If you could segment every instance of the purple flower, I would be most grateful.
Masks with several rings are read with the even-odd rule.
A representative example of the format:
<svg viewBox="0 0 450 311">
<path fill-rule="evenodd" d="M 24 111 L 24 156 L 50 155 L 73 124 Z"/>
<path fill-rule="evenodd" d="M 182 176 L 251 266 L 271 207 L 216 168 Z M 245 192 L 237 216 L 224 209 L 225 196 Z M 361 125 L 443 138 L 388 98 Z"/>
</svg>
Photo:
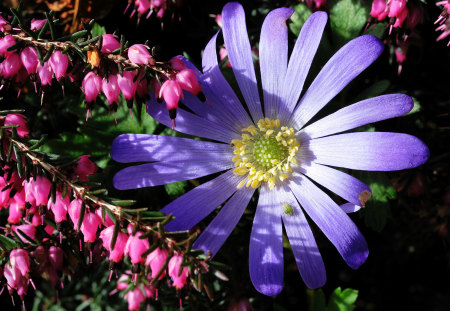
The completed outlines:
<svg viewBox="0 0 450 311">
<path fill-rule="evenodd" d="M 373 171 L 388 171 L 412 168 L 425 163 L 429 154 L 427 147 L 418 139 L 407 134 L 374 132 L 342 133 L 366 124 L 402 115 L 414 107 L 411 98 L 402 94 L 383 95 L 353 104 L 313 123 L 308 122 L 354 78 L 370 65 L 382 53 L 383 45 L 375 36 L 367 35 L 352 40 L 339 50 L 322 69 L 299 101 L 300 95 L 327 20 L 325 12 L 314 13 L 305 23 L 288 60 L 288 32 L 285 22 L 294 11 L 290 8 L 280 8 L 269 13 L 262 27 L 259 48 L 263 105 L 260 100 L 243 8 L 239 3 L 228 3 L 223 10 L 223 36 L 233 70 L 250 115 L 242 105 L 219 69 L 216 51 L 216 34 L 205 48 L 203 59 L 203 73 L 197 72 L 203 90 L 212 106 L 208 106 L 186 91 L 183 102 L 190 110 L 178 109 L 177 130 L 187 134 L 204 137 L 215 142 L 167 136 L 126 134 L 118 137 L 113 144 L 111 154 L 116 161 L 129 163 L 148 161 L 152 163 L 125 168 L 114 176 L 114 186 L 120 190 L 160 185 L 222 172 L 220 175 L 188 192 L 163 208 L 162 212 L 171 213 L 177 218 L 166 226 L 168 230 L 189 230 L 223 203 L 219 213 L 195 242 L 194 247 L 216 254 L 239 220 L 255 191 L 259 188 L 259 197 L 250 239 L 249 266 L 251 280 L 257 290 L 266 295 L 275 295 L 281 291 L 283 282 L 283 260 L 282 229 L 283 223 L 301 275 L 308 288 L 320 288 L 326 281 L 325 268 L 305 213 L 334 245 L 349 266 L 356 270 L 368 257 L 368 246 L 363 236 L 346 213 L 362 207 L 370 196 L 370 189 L 362 182 L 334 167 Z M 154 100 L 148 103 L 148 111 L 158 121 L 170 127 L 171 121 L 168 111 Z M 339 207 L 317 184 L 340 196 L 349 203 Z M 186 60 L 187 68 L 196 69 Z"/>
</svg>

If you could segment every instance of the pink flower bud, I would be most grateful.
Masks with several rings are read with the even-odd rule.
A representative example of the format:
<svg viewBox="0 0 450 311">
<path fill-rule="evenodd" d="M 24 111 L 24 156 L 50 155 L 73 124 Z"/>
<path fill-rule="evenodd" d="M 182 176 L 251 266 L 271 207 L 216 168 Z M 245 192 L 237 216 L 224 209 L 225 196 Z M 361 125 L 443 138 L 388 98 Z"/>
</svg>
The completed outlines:
<svg viewBox="0 0 450 311">
<path fill-rule="evenodd" d="M 67 55 L 62 53 L 60 50 L 56 50 L 58 51 L 53 52 L 49 60 L 50 65 L 52 69 L 55 74 L 56 79 L 59 80 L 66 75 L 67 69 L 69 64 L 69 60 Z"/>
<path fill-rule="evenodd" d="M 74 174 L 76 178 L 77 175 L 79 179 L 81 181 L 89 181 L 88 175 L 94 175 L 98 168 L 89 158 L 89 155 L 82 155 L 77 163 L 77 165 L 74 170 Z"/>
<path fill-rule="evenodd" d="M 403 63 L 406 59 L 406 49 L 398 48 L 395 49 L 396 61 L 399 63 Z"/>
<path fill-rule="evenodd" d="M 11 251 L 10 256 L 10 263 L 11 267 L 16 268 L 19 270 L 22 276 L 26 276 L 27 274 L 30 270 L 30 261 L 29 256 L 27 251 L 23 249 L 15 249 Z"/>
<path fill-rule="evenodd" d="M 94 213 L 87 212 L 84 216 L 82 224 L 80 229 L 82 232 L 84 236 L 84 242 L 95 242 L 95 241 L 97 237 L 97 230 L 100 226 L 101 224 L 101 220 L 98 216 L 98 215 Z"/>
<path fill-rule="evenodd" d="M 66 220 L 67 210 L 70 203 L 69 195 L 66 195 L 63 199 L 62 194 L 62 193 L 58 192 L 56 192 L 56 199 L 54 204 L 53 201 L 51 197 L 48 201 L 48 206 L 52 211 L 53 212 L 55 221 L 58 223 L 63 221 Z"/>
<path fill-rule="evenodd" d="M 184 69 L 176 74 L 176 79 L 182 89 L 190 92 L 195 95 L 199 94 L 201 92 L 201 88 L 198 82 L 198 80 L 193 70 L 189 69 Z"/>
<path fill-rule="evenodd" d="M 140 257 L 145 251 L 149 249 L 149 244 L 148 239 L 142 239 L 138 238 L 143 234 L 140 230 L 134 236 L 130 235 L 128 239 L 126 245 L 125 252 L 130 258 L 132 264 L 144 263 L 144 258 Z"/>
<path fill-rule="evenodd" d="M 0 15 L 0 31 L 5 32 L 9 32 L 12 28 L 8 21 L 6 20 Z"/>
<path fill-rule="evenodd" d="M 145 14 L 150 8 L 150 1 L 148 0 L 139 0 L 139 2 L 137 10 L 140 15 Z"/>
<path fill-rule="evenodd" d="M 46 19 L 34 19 L 34 17 L 31 21 L 30 29 L 33 31 L 35 31 L 41 29 L 44 25 L 46 21 Z"/>
<path fill-rule="evenodd" d="M 128 275 L 124 274 L 120 276 L 117 282 L 116 288 L 119 290 L 126 290 L 129 284 L 130 278 Z"/>
<path fill-rule="evenodd" d="M 386 5 L 386 0 L 373 0 L 370 15 L 371 16 L 378 19 L 380 21 L 384 19 L 387 16 L 388 12 Z"/>
<path fill-rule="evenodd" d="M 68 211 L 70 218 L 72 221 L 74 225 L 74 230 L 77 230 L 78 219 L 79 219 L 81 209 L 82 201 L 78 199 L 75 199 L 71 201 L 69 207 L 68 206 Z"/>
<path fill-rule="evenodd" d="M 22 205 L 21 205 L 14 201 L 13 200 L 10 204 L 9 209 L 9 214 L 8 219 L 7 219 L 9 223 L 15 224 L 19 223 L 22 218 L 22 213 L 21 211 L 26 207 Z"/>
<path fill-rule="evenodd" d="M 119 48 L 120 48 L 120 43 L 116 38 L 117 36 L 110 34 L 106 34 L 102 35 L 102 37 L 103 42 L 102 43 L 102 47 L 101 52 L 104 53 L 110 53 L 115 50 Z"/>
<path fill-rule="evenodd" d="M 51 75 L 53 74 L 52 70 L 48 61 L 44 63 L 42 67 L 40 63 L 39 62 L 37 68 L 37 72 L 39 76 L 40 82 L 41 80 L 41 85 L 45 86 L 46 85 L 51 85 L 53 76 Z"/>
<path fill-rule="evenodd" d="M 388 4 L 389 8 L 389 12 L 388 15 L 390 17 L 398 17 L 401 13 L 406 7 L 406 0 L 390 0 Z"/>
<path fill-rule="evenodd" d="M 151 278 L 154 279 L 160 270 L 164 265 L 165 261 L 167 260 L 168 254 L 168 250 L 166 249 L 162 249 L 158 247 L 147 256 L 145 264 L 151 267 Z M 162 275 L 161 275 L 159 279 L 163 278 L 165 274 L 165 270 Z"/>
<path fill-rule="evenodd" d="M 182 56 L 175 56 L 177 57 L 173 57 L 169 62 L 170 63 L 172 68 L 178 71 L 182 71 L 182 70 L 187 68 L 185 64 L 182 59 Z"/>
<path fill-rule="evenodd" d="M 188 277 L 189 271 L 187 267 L 180 268 L 183 260 L 183 256 L 179 254 L 175 254 L 170 260 L 168 264 L 168 271 L 169 275 L 172 279 L 173 283 L 172 286 L 177 287 L 175 288 L 179 289 L 183 288 L 186 283 L 187 275 Z M 181 273 L 180 274 L 180 269 L 182 269 Z"/>
<path fill-rule="evenodd" d="M 43 224 L 43 220 L 41 216 L 36 214 L 34 214 L 32 218 L 32 222 L 31 220 L 32 225 L 36 227 Z M 52 232 L 53 234 L 53 231 Z"/>
<path fill-rule="evenodd" d="M 128 235 L 120 231 L 118 233 L 116 242 L 112 251 L 111 251 L 110 247 L 113 234 L 114 230 L 114 225 L 113 225 L 101 231 L 100 236 L 103 242 L 103 247 L 110 252 L 109 256 L 109 260 L 114 262 L 118 262 L 121 260 L 124 253 L 128 238 Z"/>
<path fill-rule="evenodd" d="M 5 57 L 6 57 L 14 52 L 15 51 L 7 51 L 7 49 L 17 43 L 12 35 L 7 35 L 1 39 L 0 40 L 0 54 Z"/>
<path fill-rule="evenodd" d="M 18 136 L 23 137 L 28 136 L 29 132 L 25 119 L 27 118 L 24 115 L 15 113 L 13 114 L 9 114 L 6 116 L 4 125 L 6 126 L 11 125 L 19 125 L 18 129 L 16 128 Z"/>
<path fill-rule="evenodd" d="M 109 105 L 113 104 L 114 103 L 118 103 L 118 99 L 120 94 L 120 89 L 118 83 L 118 79 L 116 75 L 109 75 L 108 78 L 108 82 L 105 77 L 104 79 L 103 77 L 102 84 L 102 90 L 106 97 Z"/>
<path fill-rule="evenodd" d="M 104 220 L 103 220 L 101 208 L 97 208 L 99 209 L 96 209 L 95 213 L 98 215 L 102 222 L 102 225 L 106 227 L 109 227 L 114 225 L 114 223 L 113 221 L 107 213 L 105 213 L 104 218 Z"/>
<path fill-rule="evenodd" d="M 37 176 L 35 181 L 32 177 L 28 183 L 24 183 L 25 191 L 25 197 L 26 201 L 37 206 L 43 205 L 47 205 L 51 186 L 51 182 L 47 178 L 43 176 Z"/>
<path fill-rule="evenodd" d="M 63 267 L 64 252 L 63 251 L 61 248 L 55 246 L 51 246 L 49 249 L 48 256 L 50 262 L 52 266 L 55 270 L 61 270 Z"/>
<path fill-rule="evenodd" d="M 4 276 L 10 288 L 17 290 L 17 295 L 21 295 L 25 294 L 27 289 L 28 279 L 23 276 L 18 268 L 15 265 L 14 267 L 9 264 L 6 264 L 4 268 Z"/>
<path fill-rule="evenodd" d="M 124 71 L 122 76 L 119 74 L 117 75 L 119 87 L 126 100 L 132 100 L 134 99 L 137 86 L 137 82 L 133 81 L 136 74 L 136 72 L 132 71 Z"/>
<path fill-rule="evenodd" d="M 154 61 L 148 50 L 148 47 L 142 44 L 136 44 L 131 46 L 128 50 L 128 56 L 129 60 L 135 64 L 142 65 L 154 64 Z"/>
<path fill-rule="evenodd" d="M 0 191 L 0 209 L 9 205 L 10 198 L 9 196 L 11 189 L 12 188 L 8 188 L 8 189 L 4 191 Z M 8 184 L 5 179 L 4 177 L 0 176 L 0 190 L 5 188 Z"/>
<path fill-rule="evenodd" d="M 86 96 L 85 101 L 89 103 L 91 102 L 95 102 L 96 99 L 99 93 L 101 88 L 102 82 L 101 78 L 93 72 L 91 70 L 84 78 L 82 83 L 83 91 L 85 95 Z"/>
<path fill-rule="evenodd" d="M 137 287 L 133 290 L 128 292 L 125 296 L 128 302 L 128 309 L 131 311 L 139 310 L 140 304 L 145 301 L 145 297 L 142 291 L 139 287 Z"/>
<path fill-rule="evenodd" d="M 29 240 L 24 237 L 18 230 L 20 230 L 24 233 L 29 237 L 34 240 L 35 240 L 36 236 L 36 230 L 34 226 L 32 225 L 26 224 L 22 224 L 24 225 L 14 226 L 13 224 L 12 228 L 15 233 L 21 238 L 24 243 L 30 243 Z"/>
<path fill-rule="evenodd" d="M 400 28 L 398 27 L 402 27 L 404 21 L 408 16 L 409 11 L 408 10 L 406 6 L 405 6 L 403 10 L 398 14 L 394 24 L 393 27 Z"/>
<path fill-rule="evenodd" d="M 160 90 L 159 97 L 161 97 L 165 100 L 167 109 L 170 110 L 179 108 L 178 107 L 178 103 L 180 99 L 183 95 L 182 94 L 182 90 L 178 82 L 173 80 L 166 80 L 162 85 Z"/>
<path fill-rule="evenodd" d="M 20 69 L 22 66 L 20 58 L 18 54 L 14 52 L 10 54 L 9 54 L 3 62 L 2 61 L 3 67 L 2 65 L 3 71 L 3 76 L 7 79 L 12 79 Z"/>
</svg>

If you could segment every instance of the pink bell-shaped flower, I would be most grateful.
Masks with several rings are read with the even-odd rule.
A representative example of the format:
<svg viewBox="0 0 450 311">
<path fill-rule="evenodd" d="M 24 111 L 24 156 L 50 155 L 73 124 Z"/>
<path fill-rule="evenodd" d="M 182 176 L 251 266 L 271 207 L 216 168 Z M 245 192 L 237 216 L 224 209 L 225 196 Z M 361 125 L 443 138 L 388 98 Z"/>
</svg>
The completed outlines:
<svg viewBox="0 0 450 311">
<path fill-rule="evenodd" d="M 7 51 L 8 48 L 16 44 L 16 42 L 13 36 L 11 35 L 6 35 L 6 36 L 0 39 L 0 54 L 5 57 L 6 57 L 11 54 L 15 52 L 13 51 Z"/>
<path fill-rule="evenodd" d="M 388 4 L 389 13 L 388 14 L 389 17 L 398 17 L 406 7 L 406 0 L 390 0 Z"/>
<path fill-rule="evenodd" d="M 109 105 L 111 105 L 114 103 L 118 104 L 118 100 L 120 93 L 120 88 L 119 88 L 117 75 L 109 75 L 107 81 L 106 78 L 103 78 L 102 83 L 102 91 L 105 95 L 107 99 Z"/>
<path fill-rule="evenodd" d="M 12 27 L 7 20 L 5 20 L 0 14 L 0 31 L 5 32 L 9 32 L 12 28 Z"/>
<path fill-rule="evenodd" d="M 120 48 L 120 43 L 117 39 L 116 40 L 117 36 L 110 34 L 106 34 L 102 35 L 102 41 L 103 39 L 101 51 L 103 53 L 110 53 L 115 50 L 119 48 Z"/>
<path fill-rule="evenodd" d="M 117 75 L 119 88 L 127 101 L 132 100 L 134 99 L 137 86 L 137 82 L 133 81 L 136 74 L 136 72 L 132 71 L 124 71 L 122 76 L 119 74 Z"/>
<path fill-rule="evenodd" d="M 83 221 L 80 229 L 82 232 L 84 236 L 84 242 L 95 242 L 95 241 L 97 237 L 97 230 L 100 226 L 101 224 L 101 220 L 96 213 L 86 212 L 84 215 Z"/>
<path fill-rule="evenodd" d="M 51 182 L 45 177 L 40 175 L 36 177 L 36 180 L 32 179 L 27 183 L 24 184 L 25 190 L 25 198 L 27 202 L 33 203 L 37 206 L 43 205 L 47 205 L 51 186 Z"/>
<path fill-rule="evenodd" d="M 18 54 L 14 52 L 10 54 L 6 57 L 6 59 L 2 62 L 3 74 L 4 78 L 8 79 L 12 79 L 15 76 L 22 66 L 20 58 Z"/>
<path fill-rule="evenodd" d="M 9 209 L 9 213 L 8 222 L 14 224 L 15 224 L 19 223 L 22 218 L 22 212 L 25 208 L 25 189 L 22 189 L 21 191 L 15 194 L 13 198 L 11 198 Z"/>
<path fill-rule="evenodd" d="M 198 80 L 193 70 L 189 69 L 183 69 L 183 70 L 177 73 L 176 75 L 176 79 L 182 89 L 190 92 L 195 95 L 197 95 L 201 92 L 201 88 L 199 84 Z"/>
<path fill-rule="evenodd" d="M 57 223 L 59 223 L 65 220 L 66 220 L 67 210 L 70 203 L 69 195 L 67 195 L 63 198 L 61 193 L 59 192 L 60 191 L 56 192 L 56 199 L 54 204 L 53 201 L 51 197 L 50 198 L 47 205 L 52 211 L 54 215 L 54 218 Z"/>
<path fill-rule="evenodd" d="M 177 81 L 171 80 L 166 80 L 162 85 L 160 91 L 159 96 L 163 98 L 166 103 L 166 106 L 169 111 L 178 108 L 178 104 L 179 100 L 183 97 L 182 90 L 179 83 Z"/>
<path fill-rule="evenodd" d="M 17 226 L 12 226 L 13 231 L 21 238 L 23 242 L 28 244 L 31 242 L 21 234 L 18 230 L 22 231 L 25 234 L 32 239 L 35 240 L 36 236 L 36 230 L 34 226 L 30 224 L 25 224 Z"/>
<path fill-rule="evenodd" d="M 144 263 L 144 258 L 141 257 L 144 252 L 149 249 L 149 244 L 148 239 L 142 239 L 138 238 L 143 234 L 140 230 L 134 236 L 130 235 L 127 241 L 125 250 L 125 254 L 129 256 L 132 264 L 135 264 Z"/>
<path fill-rule="evenodd" d="M 114 225 L 108 227 L 101 231 L 100 236 L 103 242 L 103 247 L 110 252 L 109 256 L 109 260 L 114 262 L 118 262 L 121 260 L 124 253 L 128 238 L 127 234 L 120 231 L 118 233 L 115 245 L 113 250 L 111 250 L 111 242 L 114 230 Z"/>
<path fill-rule="evenodd" d="M 63 251 L 61 248 L 55 246 L 51 246 L 49 249 L 48 254 L 48 258 L 52 266 L 55 270 L 61 270 L 63 267 L 64 252 Z"/>
<path fill-rule="evenodd" d="M 34 17 L 31 21 L 30 29 L 33 31 L 40 30 L 44 25 L 47 20 L 45 19 L 34 19 Z"/>
<path fill-rule="evenodd" d="M 22 276 L 26 276 L 30 271 L 30 261 L 29 256 L 27 251 L 23 249 L 15 249 L 10 252 L 10 263 L 11 267 L 16 268 L 19 270 Z"/>
<path fill-rule="evenodd" d="M 66 75 L 67 69 L 69 64 L 69 60 L 67 55 L 62 53 L 60 50 L 56 50 L 58 51 L 53 52 L 49 60 L 50 65 L 54 73 L 56 78 L 58 81 Z"/>
<path fill-rule="evenodd" d="M 131 62 L 135 64 L 142 65 L 153 65 L 155 62 L 148 50 L 148 47 L 142 44 L 136 44 L 131 46 L 128 50 L 128 57 Z"/>
<path fill-rule="evenodd" d="M 102 80 L 98 75 L 91 71 L 84 78 L 82 84 L 83 91 L 85 95 L 85 101 L 88 103 L 95 102 L 96 99 L 101 89 L 102 81 Z"/>
<path fill-rule="evenodd" d="M 149 266 L 150 266 L 151 272 L 151 278 L 154 279 L 160 270 L 164 265 L 168 257 L 168 250 L 166 249 L 162 249 L 158 247 L 147 256 L 145 264 Z M 164 278 L 165 272 L 166 271 L 164 271 L 159 278 L 160 279 Z"/>
<path fill-rule="evenodd" d="M 181 71 L 187 68 L 185 64 L 182 59 L 182 56 L 176 56 L 169 60 L 169 62 L 172 68 L 178 71 Z"/>
<path fill-rule="evenodd" d="M 98 168 L 89 158 L 91 156 L 87 155 L 82 155 L 77 163 L 75 168 L 74 169 L 74 176 L 79 178 L 78 179 L 81 181 L 89 181 L 88 175 L 92 175 L 95 174 Z"/>
<path fill-rule="evenodd" d="M 183 288 L 186 283 L 186 280 L 189 273 L 189 271 L 187 267 L 183 267 L 183 269 L 181 266 L 183 260 L 183 256 L 180 254 L 175 254 L 170 260 L 168 264 L 168 273 L 169 275 L 172 279 L 173 283 L 172 285 L 178 289 L 179 289 Z M 182 269 L 182 270 L 180 274 L 180 269 Z"/>
<path fill-rule="evenodd" d="M 104 215 L 104 220 L 102 216 L 102 212 L 101 208 L 97 208 L 99 209 L 96 209 L 95 213 L 98 215 L 102 222 L 102 225 L 106 227 L 109 227 L 114 225 L 114 222 L 106 212 Z"/>
<path fill-rule="evenodd" d="M 12 125 L 20 125 L 17 129 L 16 127 L 17 133 L 22 138 L 29 135 L 29 130 L 26 123 L 26 118 L 24 115 L 16 113 L 12 113 L 14 114 L 8 114 L 5 119 L 4 124 L 5 126 Z"/>
<path fill-rule="evenodd" d="M 78 199 L 75 199 L 70 202 L 68 209 L 69 216 L 72 221 L 74 225 L 74 230 L 77 230 L 78 219 L 79 219 L 81 209 L 82 201 Z"/>
<path fill-rule="evenodd" d="M 140 304 L 146 300 L 145 296 L 140 287 L 136 287 L 135 289 L 128 292 L 125 296 L 128 302 L 128 308 L 130 311 L 134 311 L 139 310 Z"/>
<path fill-rule="evenodd" d="M 28 283 L 28 279 L 23 276 L 18 268 L 15 265 L 14 267 L 9 264 L 6 264 L 4 268 L 4 276 L 7 281 L 8 286 L 11 288 L 16 290 L 18 295 L 22 296 L 22 295 L 26 294 Z"/>
<path fill-rule="evenodd" d="M 39 62 L 37 68 L 37 72 L 39 76 L 40 82 L 41 80 L 41 85 L 45 86 L 46 85 L 50 85 L 52 84 L 53 74 L 52 69 L 48 61 L 41 66 L 41 65 Z"/>
<path fill-rule="evenodd" d="M 138 11 L 139 15 L 142 15 L 146 13 L 150 8 L 150 1 L 148 0 L 139 0 L 137 11 Z"/>
<path fill-rule="evenodd" d="M 0 191 L 0 209 L 4 207 L 6 208 L 9 204 L 9 201 L 12 199 L 9 197 L 10 191 L 11 193 L 11 188 L 9 188 L 4 191 Z M 9 183 L 7 182 L 3 176 L 0 176 L 0 189 L 4 189 Z"/>
<path fill-rule="evenodd" d="M 375 18 L 379 21 L 383 20 L 388 14 L 387 6 L 386 4 L 386 0 L 373 0 L 371 9 L 370 16 L 371 16 Z"/>
</svg>

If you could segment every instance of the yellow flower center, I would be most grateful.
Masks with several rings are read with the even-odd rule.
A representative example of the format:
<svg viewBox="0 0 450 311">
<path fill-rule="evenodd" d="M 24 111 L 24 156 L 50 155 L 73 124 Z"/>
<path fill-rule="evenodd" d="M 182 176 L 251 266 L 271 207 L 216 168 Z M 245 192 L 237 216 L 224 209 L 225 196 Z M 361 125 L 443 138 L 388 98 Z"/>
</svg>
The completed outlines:
<svg viewBox="0 0 450 311">
<path fill-rule="evenodd" d="M 258 128 L 252 125 L 241 130 L 243 132 L 241 140 L 235 139 L 230 143 L 234 146 L 234 156 L 232 160 L 235 164 L 234 174 L 239 175 L 247 175 L 247 178 L 242 181 L 238 184 L 237 189 L 243 186 L 255 188 L 259 187 L 263 182 L 267 182 L 270 189 L 275 187 L 277 179 L 282 181 L 288 178 L 292 170 L 291 165 L 296 163 L 295 155 L 298 150 L 300 145 L 294 137 L 294 128 L 280 127 L 280 121 L 266 118 L 258 121 Z"/>
</svg>

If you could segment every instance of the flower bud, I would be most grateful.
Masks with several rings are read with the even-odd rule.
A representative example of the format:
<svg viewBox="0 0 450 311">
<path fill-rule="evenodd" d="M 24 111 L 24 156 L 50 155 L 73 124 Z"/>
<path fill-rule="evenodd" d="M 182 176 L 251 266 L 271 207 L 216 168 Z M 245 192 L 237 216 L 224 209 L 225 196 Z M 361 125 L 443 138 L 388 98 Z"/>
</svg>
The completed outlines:
<svg viewBox="0 0 450 311">
<path fill-rule="evenodd" d="M 172 68 L 178 71 L 181 71 L 187 68 L 185 64 L 182 59 L 182 56 L 176 56 L 169 60 L 169 64 L 170 63 Z"/>
<path fill-rule="evenodd" d="M 156 63 L 155 62 L 148 50 L 148 47 L 142 44 L 136 44 L 131 46 L 128 50 L 128 56 L 129 60 L 135 64 L 142 65 L 153 65 Z"/>
<path fill-rule="evenodd" d="M 142 239 L 138 238 L 143 234 L 140 230 L 134 236 L 130 235 L 127 241 L 125 250 L 125 254 L 129 256 L 132 264 L 135 264 L 144 263 L 144 258 L 140 257 L 145 251 L 149 249 L 149 244 L 148 239 Z"/>
<path fill-rule="evenodd" d="M 7 49 L 15 44 L 16 44 L 14 37 L 11 35 L 6 35 L 6 36 L 0 39 L 0 54 L 5 57 L 6 57 L 14 52 L 15 51 L 7 51 Z"/>
<path fill-rule="evenodd" d="M 168 250 L 166 249 L 162 249 L 158 247 L 147 256 L 145 264 L 151 267 L 151 278 L 154 279 L 160 270 L 164 265 L 168 257 Z M 164 278 L 165 272 L 166 271 L 164 271 L 159 278 L 160 279 Z"/>
<path fill-rule="evenodd" d="M 82 155 L 77 163 L 77 164 L 74 170 L 74 176 L 72 177 L 78 177 L 79 180 L 84 182 L 85 181 L 89 181 L 88 175 L 92 175 L 95 174 L 98 168 L 89 158 L 91 156 L 87 155 Z"/>
<path fill-rule="evenodd" d="M 135 289 L 128 292 L 125 296 L 128 302 L 128 310 L 132 311 L 139 310 L 140 304 L 145 301 L 145 297 L 142 291 L 139 287 L 136 287 Z"/>
<path fill-rule="evenodd" d="M 4 124 L 5 126 L 12 125 L 20 125 L 18 126 L 20 127 L 16 128 L 17 132 L 18 135 L 23 138 L 23 137 L 28 136 L 29 132 L 25 119 L 27 118 L 24 115 L 15 113 L 13 114 L 8 114 L 5 119 Z"/>
<path fill-rule="evenodd" d="M 59 192 L 60 191 L 56 192 L 56 199 L 54 204 L 53 201 L 51 197 L 50 198 L 47 205 L 48 205 L 49 209 L 51 209 L 54 215 L 54 218 L 57 223 L 59 223 L 65 220 L 66 220 L 67 210 L 70 203 L 69 195 L 67 195 L 63 198 L 61 193 Z"/>
<path fill-rule="evenodd" d="M 118 99 L 120 94 L 120 88 L 119 88 L 117 75 L 109 75 L 107 81 L 106 78 L 103 78 L 102 83 L 102 90 L 106 97 L 109 105 L 111 105 L 114 103 L 118 103 Z"/>
<path fill-rule="evenodd" d="M 102 82 L 101 78 L 98 75 L 91 71 L 84 78 L 82 83 L 83 91 L 85 95 L 85 101 L 88 103 L 95 102 L 96 99 L 99 93 L 101 88 Z"/>
<path fill-rule="evenodd" d="M 69 64 L 69 60 L 67 55 L 62 53 L 62 52 L 58 50 L 54 52 L 53 53 L 49 60 L 50 65 L 52 69 L 55 74 L 56 79 L 59 80 L 66 75 L 67 69 Z"/>
<path fill-rule="evenodd" d="M 63 266 L 64 253 L 62 249 L 58 247 L 54 246 L 52 246 L 49 248 L 48 257 L 50 262 L 54 270 L 62 270 Z"/>
<path fill-rule="evenodd" d="M 121 91 L 127 101 L 132 100 L 134 99 L 137 86 L 137 82 L 133 81 L 136 74 L 136 72 L 132 71 L 125 71 L 124 70 L 123 75 L 118 74 L 117 76 L 118 80 L 118 84 Z"/>
<path fill-rule="evenodd" d="M 189 273 L 189 271 L 187 267 L 183 267 L 183 269 L 181 266 L 183 260 L 183 256 L 180 254 L 175 254 L 170 260 L 168 264 L 168 271 L 169 275 L 172 279 L 173 283 L 172 285 L 178 289 L 179 289 L 183 288 L 186 283 L 186 280 Z M 182 270 L 180 274 L 180 269 L 182 269 Z"/>
<path fill-rule="evenodd" d="M 3 72 L 3 76 L 7 79 L 12 79 L 20 69 L 22 66 L 20 58 L 18 54 L 14 52 L 10 54 L 9 54 L 6 58 L 2 63 Z"/>
<path fill-rule="evenodd" d="M 116 40 L 116 38 L 117 36 L 110 34 L 105 34 L 103 35 L 102 36 L 102 45 L 101 52 L 104 53 L 110 53 L 115 50 L 119 48 L 120 48 L 120 44 L 118 40 Z"/>
<path fill-rule="evenodd" d="M 84 242 L 95 242 L 95 241 L 97 237 L 97 230 L 100 226 L 101 224 L 101 220 L 98 216 L 97 214 L 88 212 L 89 213 L 85 213 L 82 224 L 80 229 L 82 232 L 84 236 Z"/>
<path fill-rule="evenodd" d="M 15 249 L 11 251 L 10 256 L 10 263 L 13 268 L 17 268 L 20 272 L 22 276 L 26 276 L 29 271 L 30 273 L 30 261 L 29 256 L 27 251 L 23 249 Z"/>
<path fill-rule="evenodd" d="M 5 20 L 0 14 L 0 31 L 5 32 L 9 32 L 12 28 L 12 27 L 7 20 Z"/>
<path fill-rule="evenodd" d="M 35 240 L 36 236 L 36 230 L 34 226 L 32 225 L 26 224 L 22 224 L 24 225 L 14 226 L 13 224 L 12 228 L 15 233 L 21 238 L 23 242 L 28 244 L 31 242 L 23 236 L 18 230 L 20 230 L 24 233 L 29 237 L 34 240 Z"/>
<path fill-rule="evenodd" d="M 110 252 L 109 256 L 109 260 L 114 262 L 118 262 L 121 260 L 124 253 L 128 238 L 128 235 L 120 231 L 118 233 L 115 245 L 113 250 L 111 250 L 111 242 L 114 230 L 114 225 L 113 225 L 101 231 L 100 236 L 103 242 L 103 247 Z"/>
<path fill-rule="evenodd" d="M 183 70 L 177 73 L 176 75 L 176 79 L 182 89 L 190 92 L 195 95 L 197 95 L 201 92 L 201 88 L 198 82 L 198 80 L 193 70 L 189 69 L 183 69 Z"/>
<path fill-rule="evenodd" d="M 68 209 L 69 216 L 72 221 L 74 225 L 74 230 L 77 230 L 78 221 L 80 214 L 81 209 L 82 201 L 78 199 L 75 199 L 71 201 L 69 206 Z"/>
<path fill-rule="evenodd" d="M 39 76 L 40 82 L 41 80 L 41 85 L 45 86 L 46 85 L 51 85 L 53 76 L 51 75 L 53 74 L 52 69 L 48 61 L 44 63 L 42 67 L 40 63 L 38 63 L 37 68 L 37 72 Z"/>
<path fill-rule="evenodd" d="M 166 106 L 168 110 L 177 109 L 178 107 L 178 103 L 180 99 L 182 96 L 182 90 L 178 82 L 173 80 L 166 80 L 162 85 L 159 93 L 159 97 L 162 97 L 166 103 Z"/>
<path fill-rule="evenodd" d="M 45 19 L 34 19 L 34 17 L 31 21 L 30 29 L 33 31 L 40 30 L 44 25 L 47 20 Z"/>
</svg>

